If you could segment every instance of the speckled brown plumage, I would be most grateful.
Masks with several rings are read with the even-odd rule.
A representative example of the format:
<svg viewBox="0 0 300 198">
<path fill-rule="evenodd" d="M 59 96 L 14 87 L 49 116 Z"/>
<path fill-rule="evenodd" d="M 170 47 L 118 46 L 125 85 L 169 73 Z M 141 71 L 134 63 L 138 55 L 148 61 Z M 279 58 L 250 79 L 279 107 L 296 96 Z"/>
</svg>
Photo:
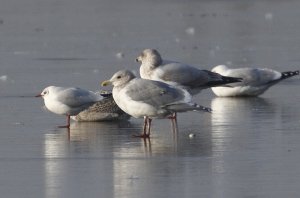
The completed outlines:
<svg viewBox="0 0 300 198">
<path fill-rule="evenodd" d="M 126 120 L 130 118 L 130 115 L 127 114 L 118 107 L 114 100 L 112 96 L 107 96 L 102 100 L 97 102 L 93 105 L 91 106 L 87 109 L 81 112 L 78 115 L 70 117 L 74 120 L 79 121 L 107 121 L 122 120 Z"/>
</svg>

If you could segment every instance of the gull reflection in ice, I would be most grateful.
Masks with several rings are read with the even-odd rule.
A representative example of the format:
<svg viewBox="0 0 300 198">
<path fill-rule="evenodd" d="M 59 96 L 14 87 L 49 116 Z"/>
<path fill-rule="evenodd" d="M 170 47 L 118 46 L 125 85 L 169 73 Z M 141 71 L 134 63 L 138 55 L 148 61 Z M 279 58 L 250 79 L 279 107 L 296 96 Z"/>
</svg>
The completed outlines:
<svg viewBox="0 0 300 198">
<path fill-rule="evenodd" d="M 127 137 L 126 131 L 122 130 L 122 127 L 130 125 L 134 129 L 128 122 L 120 123 L 108 122 L 110 123 L 74 123 L 71 125 L 70 134 L 67 129 L 59 129 L 56 131 L 52 131 L 45 133 L 44 149 L 45 165 L 44 165 L 46 197 L 62 197 L 66 194 L 75 196 L 72 197 L 85 197 L 84 192 L 92 192 L 95 194 L 101 194 L 105 197 L 112 197 L 113 173 L 113 160 L 114 158 L 112 150 L 115 146 L 118 147 L 126 142 L 126 137 L 124 141 L 119 136 Z"/>
<path fill-rule="evenodd" d="M 274 120 L 274 118 L 279 116 L 276 108 L 272 103 L 266 99 L 257 97 L 230 98 L 226 97 L 227 98 L 217 97 L 212 100 L 211 105 L 213 110 L 211 122 L 212 126 L 212 138 L 214 145 L 214 149 L 222 151 L 227 148 L 223 147 L 229 143 L 230 139 L 235 136 L 236 137 L 240 135 L 244 132 L 251 129 L 256 128 L 256 131 L 259 127 L 263 127 L 262 122 L 266 123 L 271 120 Z"/>
<path fill-rule="evenodd" d="M 260 140 L 263 133 L 260 133 L 268 126 L 269 122 L 274 122 L 274 120 L 280 119 L 280 113 L 278 113 L 278 108 L 269 100 L 258 97 L 249 97 L 239 98 L 217 97 L 212 100 L 211 107 L 213 110 L 211 122 L 212 128 L 211 134 L 212 136 L 212 149 L 213 155 L 212 164 L 212 168 L 216 175 L 214 179 L 215 192 L 218 194 L 222 194 L 218 189 L 224 189 L 227 185 L 230 174 L 228 173 L 234 169 L 230 159 L 234 159 L 239 152 L 239 150 L 245 147 L 253 147 L 251 146 L 258 144 L 252 140 Z"/>
<path fill-rule="evenodd" d="M 62 129 L 45 134 L 45 145 L 44 149 L 45 163 L 45 179 L 46 197 L 61 197 L 65 194 L 72 195 L 75 197 L 83 197 L 86 195 L 79 193 L 88 192 L 106 197 L 117 197 L 125 194 L 142 193 L 144 189 L 157 188 L 159 184 L 155 182 L 155 178 L 160 178 L 161 183 L 167 184 L 169 180 L 177 180 L 179 177 L 190 178 L 185 180 L 185 184 L 194 184 L 194 177 L 189 177 L 189 175 L 202 174 L 199 168 L 199 163 L 195 163 L 193 159 L 196 157 L 210 155 L 211 151 L 210 136 L 197 136 L 193 139 L 189 139 L 185 127 L 178 131 L 178 135 L 174 134 L 165 120 L 157 121 L 153 129 L 153 136 L 149 139 L 132 138 L 132 134 L 140 133 L 142 125 L 134 122 L 110 123 L 72 123 L 68 137 L 68 130 Z M 211 129 L 205 129 L 204 134 L 208 134 Z M 200 166 L 207 166 L 206 161 Z M 154 197 L 156 192 L 152 192 Z M 163 175 L 155 175 L 159 173 Z M 198 125 L 196 127 L 198 131 Z"/>
<path fill-rule="evenodd" d="M 216 157 L 213 163 L 213 167 L 216 172 L 220 173 L 224 172 L 224 162 L 222 157 L 225 152 L 233 150 L 244 144 L 247 141 L 248 137 L 260 136 L 260 129 L 264 127 L 263 121 L 265 123 L 279 116 L 276 108 L 272 103 L 266 99 L 258 97 L 245 97 L 239 98 L 217 97 L 212 100 L 211 105 L 213 110 L 211 122 L 212 126 L 212 142 L 213 156 L 217 156 Z"/>
<path fill-rule="evenodd" d="M 64 160 L 61 160 L 67 156 L 68 156 L 68 133 L 67 128 L 64 133 L 50 134 L 45 134 L 44 156 L 45 158 L 45 189 L 46 197 L 58 197 L 62 194 L 60 193 L 59 192 L 60 186 L 62 186 L 64 178 L 64 175 L 66 164 Z"/>
<path fill-rule="evenodd" d="M 220 129 L 225 126 L 245 124 L 252 124 L 260 120 L 257 120 L 262 117 L 269 117 L 271 111 L 272 113 L 275 111 L 274 107 L 271 102 L 266 99 L 257 97 L 243 97 L 239 98 L 227 97 L 217 97 L 212 100 L 211 105 L 214 111 L 212 115 L 212 125 L 215 127 L 220 127 Z"/>
<path fill-rule="evenodd" d="M 153 132 L 153 136 L 147 141 L 134 139 L 132 143 L 114 149 L 114 155 L 116 159 L 113 164 L 114 174 L 114 188 L 115 196 L 119 197 L 123 195 L 128 195 L 128 197 L 138 197 L 135 195 L 141 195 L 147 189 L 163 189 L 170 192 L 169 188 L 176 187 L 174 186 L 170 187 L 169 183 L 178 183 L 184 182 L 184 186 L 190 186 L 196 182 L 194 179 L 200 177 L 190 177 L 196 175 L 207 174 L 201 172 L 201 167 L 207 167 L 209 162 L 208 160 L 203 160 L 211 151 L 210 136 L 203 135 L 205 136 L 198 135 L 193 139 L 189 139 L 187 130 L 182 128 L 178 129 L 178 134 L 173 134 L 168 125 L 161 126 L 166 123 L 163 121 L 157 121 Z M 148 197 L 157 197 L 158 193 L 165 193 L 158 190 L 154 191 L 149 190 L 147 193 Z M 184 191 L 178 192 L 178 188 L 171 191 L 179 197 L 184 197 Z M 202 133 L 207 134 L 204 128 Z M 170 197 L 173 193 L 169 193 Z M 164 187 L 160 185 L 166 185 Z"/>
</svg>

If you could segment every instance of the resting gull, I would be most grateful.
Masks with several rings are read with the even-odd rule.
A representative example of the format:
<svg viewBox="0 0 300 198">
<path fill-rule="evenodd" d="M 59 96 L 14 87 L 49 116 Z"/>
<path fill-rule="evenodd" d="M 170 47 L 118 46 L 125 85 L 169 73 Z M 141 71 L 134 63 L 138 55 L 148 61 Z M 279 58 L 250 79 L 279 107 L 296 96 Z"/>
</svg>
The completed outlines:
<svg viewBox="0 0 300 198">
<path fill-rule="evenodd" d="M 150 135 L 151 120 L 154 118 L 165 118 L 171 115 L 176 112 L 197 111 L 202 111 L 209 112 L 212 110 L 210 109 L 191 102 L 191 96 L 186 90 L 176 87 L 167 84 L 162 82 L 138 78 L 129 70 L 120 70 L 113 75 L 110 80 L 103 81 L 101 86 L 113 85 L 113 97 L 118 106 L 124 111 L 132 116 L 136 118 L 144 118 L 144 123 L 143 134 L 138 137 L 148 138 Z"/>
<path fill-rule="evenodd" d="M 163 59 L 157 50 L 153 49 L 145 49 L 136 59 L 136 61 L 141 63 L 140 70 L 140 74 L 141 78 L 160 81 L 173 85 L 178 86 L 183 86 L 193 95 L 197 94 L 203 89 L 218 86 L 223 86 L 229 83 L 240 82 L 241 80 L 240 78 L 226 77 L 216 73 L 206 70 L 202 70 L 192 66 L 178 62 Z"/>
<path fill-rule="evenodd" d="M 220 74 L 226 76 L 230 76 L 244 79 L 242 82 L 234 83 L 230 84 L 231 87 L 213 87 L 212 90 L 217 96 L 229 97 L 230 96 L 257 96 L 262 94 L 269 88 L 274 85 L 283 80 L 299 74 L 299 71 L 293 71 L 279 72 L 271 69 L 265 68 L 243 68 L 231 69 L 224 65 L 218 65 L 212 69 L 212 71 Z"/>
<path fill-rule="evenodd" d="M 127 120 L 131 117 L 129 115 L 120 109 L 115 102 L 112 96 L 112 94 L 105 94 L 105 98 L 104 96 L 102 100 L 96 102 L 92 105 L 86 109 L 82 111 L 77 115 L 75 116 L 71 116 L 72 119 L 79 122 L 96 121 L 94 122 L 101 121 L 112 121 L 123 120 Z"/>
</svg>

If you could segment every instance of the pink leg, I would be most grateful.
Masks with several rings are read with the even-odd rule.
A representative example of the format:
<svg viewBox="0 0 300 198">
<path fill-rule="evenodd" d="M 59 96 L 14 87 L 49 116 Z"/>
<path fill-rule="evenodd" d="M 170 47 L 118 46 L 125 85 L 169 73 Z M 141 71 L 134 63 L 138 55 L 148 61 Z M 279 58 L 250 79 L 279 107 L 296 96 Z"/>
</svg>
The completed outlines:
<svg viewBox="0 0 300 198">
<path fill-rule="evenodd" d="M 148 125 L 151 125 L 151 121 L 150 122 L 149 124 L 149 120 L 151 120 L 151 119 L 146 116 L 144 116 L 144 121 L 143 130 L 143 134 L 137 135 L 133 135 L 133 137 L 148 138 L 149 138 L 150 134 L 150 132 L 147 133 L 148 130 L 150 130 L 150 126 Z"/>
<path fill-rule="evenodd" d="M 70 115 L 67 115 L 67 125 L 59 126 L 57 127 L 60 128 L 70 128 Z"/>
<path fill-rule="evenodd" d="M 175 111 L 172 115 L 167 117 L 169 119 L 171 119 L 171 121 L 173 133 L 177 132 L 177 126 L 178 128 L 177 121 L 177 115 Z"/>
<path fill-rule="evenodd" d="M 177 133 L 178 129 L 177 131 L 178 128 L 177 119 L 175 116 L 175 119 L 171 119 L 171 121 L 173 133 Z"/>
<path fill-rule="evenodd" d="M 148 127 L 147 132 L 148 130 L 147 136 L 150 137 L 151 125 L 152 119 L 150 118 L 148 118 Z"/>
<path fill-rule="evenodd" d="M 147 116 L 144 116 L 144 121 L 143 130 L 143 134 L 146 134 L 147 132 L 148 118 Z"/>
<path fill-rule="evenodd" d="M 173 114 L 167 117 L 169 119 L 177 119 L 177 113 L 175 112 L 173 113 L 171 113 Z"/>
</svg>

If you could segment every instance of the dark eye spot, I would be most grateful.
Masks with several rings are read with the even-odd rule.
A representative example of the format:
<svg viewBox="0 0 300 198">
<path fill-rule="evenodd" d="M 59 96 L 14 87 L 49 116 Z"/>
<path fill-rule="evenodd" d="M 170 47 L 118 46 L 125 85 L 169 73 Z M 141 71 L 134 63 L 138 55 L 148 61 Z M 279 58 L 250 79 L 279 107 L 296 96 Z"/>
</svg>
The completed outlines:
<svg viewBox="0 0 300 198">
<path fill-rule="evenodd" d="M 122 76 L 117 76 L 117 79 L 120 79 L 121 77 Z"/>
</svg>

